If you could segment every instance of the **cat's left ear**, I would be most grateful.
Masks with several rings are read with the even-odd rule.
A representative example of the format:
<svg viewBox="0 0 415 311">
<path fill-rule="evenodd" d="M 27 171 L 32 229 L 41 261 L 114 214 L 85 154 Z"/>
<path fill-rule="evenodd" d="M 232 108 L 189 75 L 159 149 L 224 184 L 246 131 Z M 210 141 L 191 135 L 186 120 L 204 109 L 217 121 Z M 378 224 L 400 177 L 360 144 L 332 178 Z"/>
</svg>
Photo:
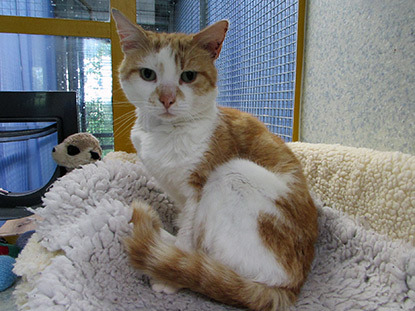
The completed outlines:
<svg viewBox="0 0 415 311">
<path fill-rule="evenodd" d="M 204 29 L 193 37 L 193 40 L 199 44 L 205 49 L 209 51 L 213 59 L 217 59 L 220 53 L 222 46 L 224 40 L 230 23 L 226 20 L 221 21 L 214 23 L 216 24 L 211 25 Z"/>
</svg>

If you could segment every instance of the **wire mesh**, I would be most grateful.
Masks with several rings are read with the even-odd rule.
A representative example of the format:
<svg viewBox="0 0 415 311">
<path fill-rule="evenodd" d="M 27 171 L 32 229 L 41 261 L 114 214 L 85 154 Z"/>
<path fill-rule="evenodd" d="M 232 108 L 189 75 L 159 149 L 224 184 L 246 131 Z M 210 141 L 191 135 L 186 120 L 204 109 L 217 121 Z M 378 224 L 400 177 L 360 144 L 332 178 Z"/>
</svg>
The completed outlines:
<svg viewBox="0 0 415 311">
<path fill-rule="evenodd" d="M 189 0 L 181 0 L 176 3 L 175 8 L 175 32 L 192 33 L 197 33 L 200 29 L 200 6 L 199 1 Z"/>
<path fill-rule="evenodd" d="M 248 0 L 243 2 L 216 0 L 207 0 L 207 25 L 222 19 L 228 19 L 230 23 L 230 28 L 219 58 L 216 63 L 219 73 L 219 94 L 218 101 L 220 105 L 233 107 L 253 114 L 266 124 L 268 128 L 286 141 L 292 141 L 295 81 L 295 69 L 298 11 L 298 1 L 291 0 L 283 1 L 274 1 Z"/>
</svg>

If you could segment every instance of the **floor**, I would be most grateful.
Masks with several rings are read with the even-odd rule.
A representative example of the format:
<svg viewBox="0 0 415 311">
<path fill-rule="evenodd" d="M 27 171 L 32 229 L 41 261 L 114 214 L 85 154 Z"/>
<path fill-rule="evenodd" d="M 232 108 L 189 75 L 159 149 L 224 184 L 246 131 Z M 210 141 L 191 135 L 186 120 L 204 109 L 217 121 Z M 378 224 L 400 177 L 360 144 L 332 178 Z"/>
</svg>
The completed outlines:
<svg viewBox="0 0 415 311">
<path fill-rule="evenodd" d="M 17 281 L 13 286 L 4 291 L 0 292 L 0 300 L 1 302 L 0 307 L 0 311 L 17 311 L 17 308 L 15 304 L 15 300 L 12 294 L 16 285 L 19 281 Z"/>
</svg>

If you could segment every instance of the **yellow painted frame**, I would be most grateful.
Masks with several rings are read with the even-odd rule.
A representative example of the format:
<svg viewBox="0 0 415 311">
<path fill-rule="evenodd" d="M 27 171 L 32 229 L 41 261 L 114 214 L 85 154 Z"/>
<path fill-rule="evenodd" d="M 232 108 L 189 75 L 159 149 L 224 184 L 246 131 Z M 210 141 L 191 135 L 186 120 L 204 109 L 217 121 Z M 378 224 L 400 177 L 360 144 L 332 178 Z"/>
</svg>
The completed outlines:
<svg viewBox="0 0 415 311">
<path fill-rule="evenodd" d="M 78 20 L 47 18 L 24 17 L 18 16 L 0 16 L 0 32 L 9 33 L 18 33 L 44 35 L 69 36 L 85 37 L 104 38 L 110 38 L 110 28 L 107 22 L 103 22 L 83 20 Z"/>
<path fill-rule="evenodd" d="M 113 79 L 112 88 L 113 116 L 114 120 L 120 120 L 123 115 L 131 113 L 135 110 L 132 105 L 117 105 L 117 103 L 126 103 L 127 101 L 120 87 L 118 79 L 118 67 L 122 60 L 123 56 L 116 30 L 115 23 L 112 18 L 109 22 L 47 18 L 40 18 L 13 16 L 6 16 L 0 15 L 0 33 L 15 33 L 44 35 L 69 36 L 99 38 L 106 38 L 111 40 L 112 68 L 112 75 Z M 134 120 L 130 120 L 127 124 L 120 122 L 114 122 L 114 146 L 115 150 L 121 150 L 129 152 L 135 152 L 129 136 L 130 129 Z M 132 21 L 136 22 L 136 0 L 110 0 L 110 6 L 119 10 Z"/>
<path fill-rule="evenodd" d="M 298 141 L 300 137 L 300 110 L 301 102 L 302 80 L 303 67 L 304 53 L 305 29 L 306 2 L 307 0 L 298 0 L 298 12 L 297 33 L 296 62 L 295 83 L 294 100 L 293 123 L 293 128 L 292 141 Z"/>
</svg>

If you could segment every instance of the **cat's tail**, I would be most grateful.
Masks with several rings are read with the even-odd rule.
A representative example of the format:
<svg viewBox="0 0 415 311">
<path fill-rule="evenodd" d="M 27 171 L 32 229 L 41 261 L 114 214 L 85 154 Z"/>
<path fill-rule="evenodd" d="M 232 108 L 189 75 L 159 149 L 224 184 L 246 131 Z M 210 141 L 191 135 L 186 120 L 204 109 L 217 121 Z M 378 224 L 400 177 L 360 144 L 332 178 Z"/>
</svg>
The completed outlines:
<svg viewBox="0 0 415 311">
<path fill-rule="evenodd" d="M 176 286 L 187 288 L 205 295 L 216 300 L 230 305 L 247 307 L 252 310 L 285 310 L 296 301 L 296 291 L 291 289 L 272 287 L 242 277 L 226 266 L 210 258 L 206 254 L 199 252 L 184 252 L 172 244 L 162 240 L 160 236 L 161 223 L 157 214 L 153 209 L 144 203 L 137 202 L 132 204 L 134 209 L 132 221 L 134 225 L 133 235 L 125 241 L 132 265 L 160 281 Z"/>
</svg>

